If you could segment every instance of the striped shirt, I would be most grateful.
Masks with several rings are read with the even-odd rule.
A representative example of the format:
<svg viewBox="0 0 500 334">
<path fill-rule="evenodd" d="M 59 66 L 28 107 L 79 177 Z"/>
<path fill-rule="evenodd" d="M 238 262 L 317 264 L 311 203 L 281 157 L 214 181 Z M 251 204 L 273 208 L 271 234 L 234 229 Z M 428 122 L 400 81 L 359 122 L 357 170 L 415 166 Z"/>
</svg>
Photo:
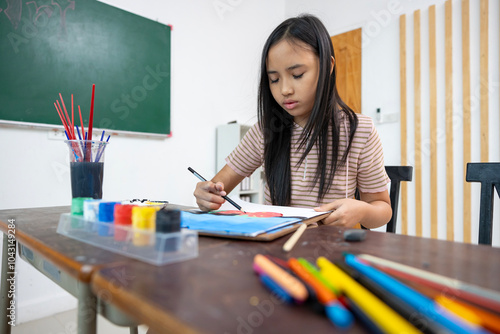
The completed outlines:
<svg viewBox="0 0 500 334">
<path fill-rule="evenodd" d="M 291 206 L 302 207 L 314 207 L 344 198 L 353 198 L 356 188 L 363 192 L 372 193 L 385 191 L 390 180 L 385 172 L 383 152 L 380 139 L 372 121 L 368 116 L 357 114 L 359 122 L 353 140 L 346 164 L 341 166 L 339 163 L 329 191 L 319 203 L 317 199 L 319 191 L 319 182 L 314 184 L 314 178 L 319 159 L 319 153 L 316 143 L 301 164 L 297 165 L 303 153 L 305 148 L 298 149 L 303 128 L 294 122 L 292 131 L 291 150 L 290 156 L 291 164 Z M 251 175 L 256 169 L 264 164 L 264 141 L 262 131 L 258 123 L 251 127 L 239 144 L 226 159 L 227 164 L 238 174 L 245 177 Z M 341 113 L 340 137 L 338 159 L 340 160 L 346 149 L 348 141 L 349 124 L 344 113 Z M 271 204 L 270 193 L 267 183 L 264 194 L 265 204 Z M 331 161 L 332 144 L 329 138 L 327 161 Z"/>
</svg>

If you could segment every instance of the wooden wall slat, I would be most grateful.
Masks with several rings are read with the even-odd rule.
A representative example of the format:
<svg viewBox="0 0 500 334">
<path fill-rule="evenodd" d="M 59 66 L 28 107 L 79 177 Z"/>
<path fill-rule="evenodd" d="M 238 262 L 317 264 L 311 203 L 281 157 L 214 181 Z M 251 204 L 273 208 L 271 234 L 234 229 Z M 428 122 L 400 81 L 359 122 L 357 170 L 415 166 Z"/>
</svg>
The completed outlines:
<svg viewBox="0 0 500 334">
<path fill-rule="evenodd" d="M 446 148 L 446 211 L 447 221 L 446 230 L 447 240 L 454 241 L 454 206 L 453 161 L 453 110 L 452 63 L 452 4 L 451 0 L 447 0 L 445 3 L 445 116 Z"/>
<path fill-rule="evenodd" d="M 481 151 L 481 162 L 489 162 L 489 144 L 488 140 L 489 136 L 488 125 L 489 121 L 488 116 L 489 110 L 488 95 L 488 0 L 481 0 L 480 3 L 480 113 Z"/>
<path fill-rule="evenodd" d="M 436 59 L 436 5 L 429 6 L 429 97 L 430 107 L 429 111 L 430 117 L 430 226 L 431 238 L 438 238 L 438 183 L 437 172 L 438 168 L 437 149 L 437 82 Z"/>
<path fill-rule="evenodd" d="M 469 11 L 470 5 L 469 0 L 462 0 L 462 73 L 463 114 L 463 162 L 464 172 L 463 183 L 464 187 L 463 202 L 463 241 L 467 243 L 471 243 L 471 184 L 465 181 L 466 166 L 468 162 L 471 162 L 471 127 L 470 123 L 471 119 L 471 91 L 470 87 L 471 83 L 470 70 L 470 52 Z"/>
<path fill-rule="evenodd" d="M 406 15 L 401 15 L 399 20 L 400 36 L 399 35 L 400 41 L 400 130 L 401 152 L 401 165 L 406 166 L 407 164 L 407 106 L 406 59 Z M 400 204 L 401 222 L 401 234 L 408 234 L 408 189 L 406 182 L 401 182 L 401 200 Z"/>
<path fill-rule="evenodd" d="M 457 30 L 453 32 L 452 0 L 445 0 L 444 5 L 444 16 L 436 17 L 436 5 L 430 6 L 428 12 L 429 50 L 421 50 L 421 31 L 421 13 L 418 9 L 413 13 L 414 25 L 413 36 L 406 40 L 406 15 L 400 15 L 400 62 L 401 98 L 401 164 L 408 164 L 407 139 L 407 88 L 414 93 L 414 114 L 413 123 L 415 134 L 414 170 L 415 202 L 415 219 L 415 235 L 422 236 L 422 199 L 422 167 L 423 149 L 421 121 L 422 113 L 422 73 L 428 68 L 421 68 L 421 52 L 429 52 L 429 94 L 430 158 L 430 217 L 431 237 L 438 238 L 438 224 L 443 224 L 442 220 L 438 223 L 438 213 L 446 212 L 446 240 L 455 240 L 455 218 L 455 191 L 461 191 L 463 186 L 463 202 L 456 205 L 463 205 L 463 216 L 458 223 L 463 223 L 463 242 L 472 243 L 471 228 L 473 223 L 471 183 L 465 182 L 466 164 L 472 161 L 472 112 L 473 98 L 471 88 L 472 79 L 471 72 L 471 41 L 470 30 L 471 24 L 470 9 L 471 3 L 479 8 L 479 22 L 473 22 L 479 25 L 479 59 L 473 61 L 479 61 L 480 143 L 480 161 L 489 162 L 489 66 L 488 62 L 489 52 L 489 23 L 488 12 L 489 0 L 470 1 L 462 0 L 456 3 L 461 4 L 461 31 Z M 457 184 L 455 181 L 453 140 L 454 136 L 453 123 L 453 56 L 453 52 L 462 54 L 462 98 L 463 129 L 462 133 L 463 155 L 463 171 L 457 175 Z M 444 21 L 444 71 L 445 79 L 444 96 L 437 96 L 437 81 L 438 69 L 436 37 L 438 24 Z M 438 124 L 438 101 L 444 97 L 445 137 L 445 154 L 438 155 L 437 144 L 440 136 Z M 408 83 L 406 73 L 406 43 L 413 43 L 414 49 L 413 55 L 414 65 L 414 79 Z M 446 171 L 446 185 L 442 192 L 446 193 L 446 203 L 439 203 L 438 175 L 437 169 L 444 164 Z M 406 217 L 408 208 L 406 183 L 402 183 L 402 233 L 408 234 L 408 221 Z M 461 33 L 461 49 L 453 49 L 453 33 Z M 496 129 L 497 125 L 491 127 Z"/>
<path fill-rule="evenodd" d="M 415 187 L 415 232 L 416 236 L 422 236 L 422 161 L 421 138 L 421 58 L 420 35 L 420 10 L 416 10 L 413 17 L 414 23 L 414 129 L 415 144 L 414 161 L 415 164 L 414 169 L 415 173 L 414 177 Z"/>
</svg>

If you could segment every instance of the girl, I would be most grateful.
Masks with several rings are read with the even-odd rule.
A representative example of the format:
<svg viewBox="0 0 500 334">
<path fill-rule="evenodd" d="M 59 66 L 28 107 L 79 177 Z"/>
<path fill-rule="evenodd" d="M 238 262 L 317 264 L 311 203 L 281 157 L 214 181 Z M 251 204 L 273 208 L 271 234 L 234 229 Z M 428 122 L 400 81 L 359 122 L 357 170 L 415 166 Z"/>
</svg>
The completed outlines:
<svg viewBox="0 0 500 334">
<path fill-rule="evenodd" d="M 194 194 L 201 210 L 217 210 L 224 202 L 223 197 L 237 186 L 243 179 L 262 165 L 265 172 L 266 181 L 265 192 L 265 204 L 285 206 L 313 207 L 318 211 L 334 211 L 322 222 L 347 227 L 360 223 L 370 229 L 386 224 L 392 215 L 387 187 L 390 181 L 385 171 L 381 143 L 370 117 L 355 114 L 340 98 L 337 91 L 334 51 L 328 32 L 319 19 L 308 14 L 295 18 L 287 19 L 274 30 L 265 44 L 262 55 L 258 105 L 258 122 L 247 133 L 238 146 L 226 159 L 227 163 L 211 181 L 197 183 Z M 357 187 L 361 200 L 352 199 Z"/>
</svg>

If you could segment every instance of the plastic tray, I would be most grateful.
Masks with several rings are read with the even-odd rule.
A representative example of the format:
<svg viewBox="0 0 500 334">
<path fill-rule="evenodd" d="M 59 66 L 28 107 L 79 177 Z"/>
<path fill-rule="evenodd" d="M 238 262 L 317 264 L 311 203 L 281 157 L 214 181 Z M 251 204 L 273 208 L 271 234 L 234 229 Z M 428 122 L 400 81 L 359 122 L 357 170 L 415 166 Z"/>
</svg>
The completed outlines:
<svg viewBox="0 0 500 334">
<path fill-rule="evenodd" d="M 128 226 L 116 225 L 112 223 L 106 223 L 95 221 L 89 221 L 80 216 L 72 215 L 68 213 L 61 215 L 57 230 L 59 234 L 117 253 L 156 265 L 162 265 L 187 260 L 198 256 L 198 236 L 197 232 L 186 229 L 173 233 L 157 233 L 150 231 L 140 230 L 134 229 Z"/>
</svg>

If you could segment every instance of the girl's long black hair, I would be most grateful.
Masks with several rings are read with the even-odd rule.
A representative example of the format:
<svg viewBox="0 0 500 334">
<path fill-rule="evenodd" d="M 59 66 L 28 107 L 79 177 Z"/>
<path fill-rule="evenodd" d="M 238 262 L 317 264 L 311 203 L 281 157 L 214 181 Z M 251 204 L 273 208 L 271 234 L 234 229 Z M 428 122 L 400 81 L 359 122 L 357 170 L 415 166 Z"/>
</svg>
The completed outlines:
<svg viewBox="0 0 500 334">
<path fill-rule="evenodd" d="M 335 57 L 330 37 L 325 27 L 319 19 L 311 15 L 302 15 L 298 17 L 287 19 L 274 30 L 264 45 L 261 61 L 261 70 L 258 100 L 258 120 L 264 135 L 264 161 L 266 177 L 270 192 L 271 200 L 273 205 L 289 205 L 291 201 L 291 168 L 290 163 L 291 133 L 293 125 L 293 118 L 276 102 L 271 93 L 267 71 L 266 62 L 270 48 L 282 40 L 286 40 L 292 43 L 301 42 L 307 44 L 319 59 L 319 75 L 314 106 L 303 132 L 299 147 L 306 147 L 298 164 L 302 163 L 312 148 L 314 144 L 318 144 L 319 158 L 319 164 L 315 173 L 314 184 L 319 183 L 318 203 L 328 193 L 338 166 L 344 165 L 346 161 L 358 123 L 358 119 L 354 111 L 345 104 L 339 96 L 336 85 L 336 65 L 331 73 L 331 57 Z M 348 145 L 340 161 L 337 161 L 339 147 L 340 111 L 345 113 L 350 125 L 350 129 Z M 332 123 L 332 161 L 327 161 L 328 151 L 328 133 L 329 123 Z"/>
</svg>

